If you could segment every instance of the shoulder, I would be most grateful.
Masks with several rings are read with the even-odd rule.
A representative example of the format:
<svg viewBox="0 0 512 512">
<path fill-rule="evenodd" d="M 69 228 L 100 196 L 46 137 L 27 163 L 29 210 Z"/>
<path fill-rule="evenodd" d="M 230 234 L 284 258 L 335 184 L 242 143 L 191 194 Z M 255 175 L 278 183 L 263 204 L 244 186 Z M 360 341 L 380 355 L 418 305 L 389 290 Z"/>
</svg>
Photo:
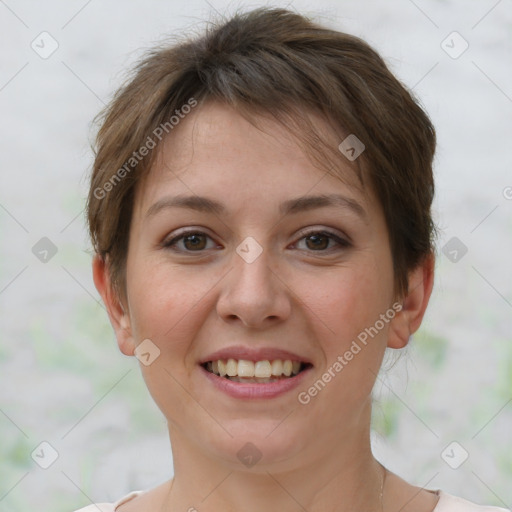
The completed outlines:
<svg viewBox="0 0 512 512">
<path fill-rule="evenodd" d="M 450 494 L 439 490 L 439 500 L 437 505 L 433 512 L 511 512 L 507 509 L 491 506 L 486 506 L 478 505 L 465 499 Z"/>
<path fill-rule="evenodd" d="M 80 509 L 74 512 L 115 512 L 118 507 L 123 504 L 128 502 L 144 493 L 146 491 L 134 491 L 113 503 L 95 503 Z"/>
<path fill-rule="evenodd" d="M 115 510 L 115 504 L 113 503 L 97 503 L 85 507 L 75 511 L 76 512 L 114 512 Z"/>
</svg>

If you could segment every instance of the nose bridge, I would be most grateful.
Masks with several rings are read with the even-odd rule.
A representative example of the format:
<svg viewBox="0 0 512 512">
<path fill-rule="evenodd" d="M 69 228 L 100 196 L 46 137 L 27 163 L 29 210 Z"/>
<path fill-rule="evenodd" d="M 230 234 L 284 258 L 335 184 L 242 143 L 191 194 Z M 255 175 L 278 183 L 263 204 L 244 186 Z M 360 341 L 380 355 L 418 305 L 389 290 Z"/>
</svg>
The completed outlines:
<svg viewBox="0 0 512 512">
<path fill-rule="evenodd" d="M 238 282 L 249 290 L 255 287 L 260 288 L 262 292 L 272 287 L 273 275 L 270 267 L 271 265 L 270 251 L 262 246 L 251 237 L 247 237 L 237 248 L 233 261 L 238 278 Z"/>
<path fill-rule="evenodd" d="M 257 326 L 269 318 L 284 318 L 289 312 L 289 305 L 283 285 L 275 274 L 271 252 L 260 244 L 253 237 L 247 237 L 237 248 L 232 260 L 233 268 L 224 284 L 221 297 L 219 298 L 218 309 L 219 314 L 227 319 L 237 317 L 246 325 Z"/>
</svg>

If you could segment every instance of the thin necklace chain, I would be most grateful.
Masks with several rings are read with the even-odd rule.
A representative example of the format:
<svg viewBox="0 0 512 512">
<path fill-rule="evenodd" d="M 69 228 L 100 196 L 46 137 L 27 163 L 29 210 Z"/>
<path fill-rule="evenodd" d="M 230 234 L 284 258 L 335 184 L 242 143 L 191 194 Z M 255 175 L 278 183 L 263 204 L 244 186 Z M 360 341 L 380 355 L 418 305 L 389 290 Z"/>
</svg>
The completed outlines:
<svg viewBox="0 0 512 512">
<path fill-rule="evenodd" d="M 387 471 L 385 467 L 383 466 L 382 466 L 384 474 L 383 475 L 381 487 L 380 496 L 381 512 L 385 511 L 384 510 L 383 503 L 383 497 L 385 481 L 386 481 Z"/>
<path fill-rule="evenodd" d="M 385 481 L 386 481 L 387 472 L 386 467 L 382 466 L 383 470 L 383 474 L 381 487 L 380 492 L 380 498 L 381 512 L 385 511 L 384 510 L 383 503 L 383 497 Z M 169 499 L 171 495 L 172 491 L 175 481 L 175 477 L 173 477 L 172 481 L 167 498 L 166 503 L 165 501 L 163 505 L 165 508 L 165 505 L 169 503 Z"/>
</svg>

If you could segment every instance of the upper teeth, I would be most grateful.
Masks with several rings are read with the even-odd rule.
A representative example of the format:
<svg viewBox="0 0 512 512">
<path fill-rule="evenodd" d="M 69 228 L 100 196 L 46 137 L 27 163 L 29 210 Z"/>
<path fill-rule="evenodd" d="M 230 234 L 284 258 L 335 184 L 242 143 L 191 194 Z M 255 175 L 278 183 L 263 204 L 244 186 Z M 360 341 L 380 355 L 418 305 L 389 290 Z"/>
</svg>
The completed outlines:
<svg viewBox="0 0 512 512">
<path fill-rule="evenodd" d="M 301 365 L 300 361 L 284 360 L 277 359 L 272 361 L 264 360 L 255 362 L 247 360 L 236 360 L 231 358 L 227 360 L 221 360 L 211 361 L 207 363 L 207 369 L 220 376 L 229 376 L 269 378 L 272 376 L 279 376 L 284 375 L 288 377 L 299 373 Z"/>
</svg>

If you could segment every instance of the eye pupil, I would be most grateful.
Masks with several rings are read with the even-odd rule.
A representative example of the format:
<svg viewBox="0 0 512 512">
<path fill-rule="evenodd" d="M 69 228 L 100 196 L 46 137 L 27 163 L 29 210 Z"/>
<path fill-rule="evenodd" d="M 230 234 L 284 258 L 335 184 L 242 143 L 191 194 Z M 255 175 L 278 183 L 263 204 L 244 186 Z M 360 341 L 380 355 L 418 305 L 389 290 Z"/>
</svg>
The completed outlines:
<svg viewBox="0 0 512 512">
<path fill-rule="evenodd" d="M 185 246 L 189 242 L 193 240 L 194 240 L 191 245 L 192 248 L 203 248 L 201 245 L 201 241 L 197 239 L 199 239 L 203 238 L 203 244 L 204 242 L 204 238 L 202 235 L 198 234 L 190 234 L 192 235 L 187 235 L 184 240 Z"/>
<path fill-rule="evenodd" d="M 308 240 L 314 240 L 313 244 L 313 248 L 319 248 L 323 249 L 327 247 L 329 242 L 329 238 L 322 234 L 315 234 L 307 237 Z M 323 244 L 322 242 L 322 237 L 324 242 Z M 325 241 L 327 241 L 327 245 L 326 246 Z M 320 243 L 318 243 L 319 241 L 320 239 Z"/>
</svg>

